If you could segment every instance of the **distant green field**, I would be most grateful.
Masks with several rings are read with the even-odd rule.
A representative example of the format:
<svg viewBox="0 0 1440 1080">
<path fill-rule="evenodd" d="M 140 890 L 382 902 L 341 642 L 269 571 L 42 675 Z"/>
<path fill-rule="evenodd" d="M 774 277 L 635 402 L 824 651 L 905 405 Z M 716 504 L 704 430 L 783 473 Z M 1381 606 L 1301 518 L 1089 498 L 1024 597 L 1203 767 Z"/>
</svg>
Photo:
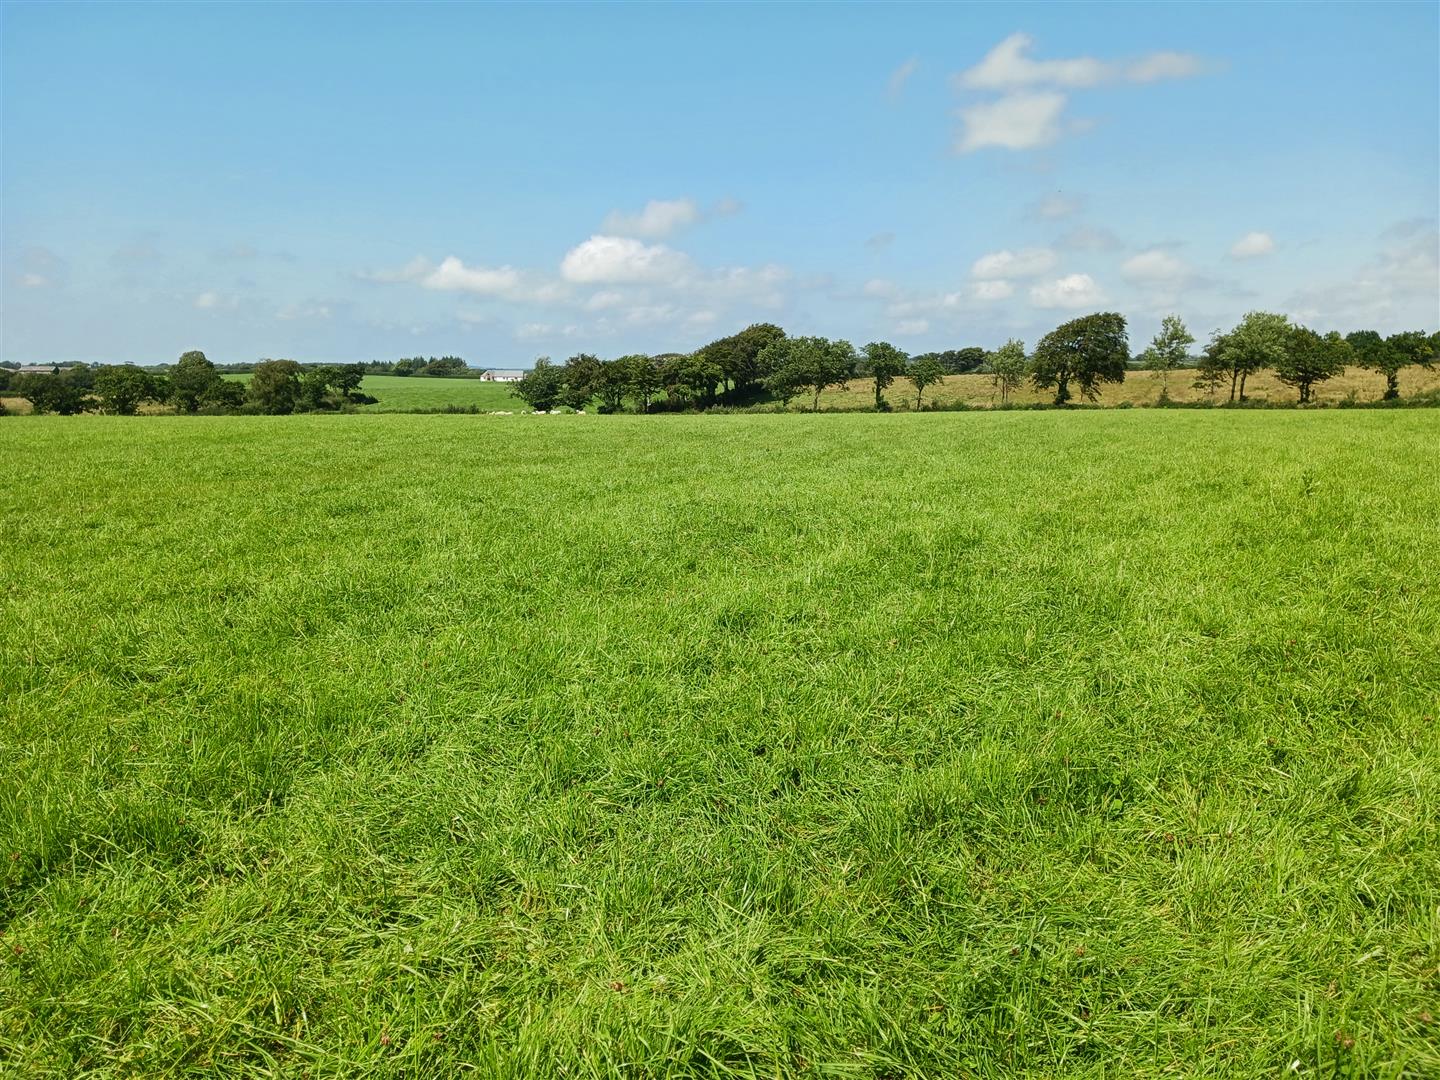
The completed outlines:
<svg viewBox="0 0 1440 1080">
<path fill-rule="evenodd" d="M 0 749 L 0 1072 L 13 1076 L 756 1077 L 1440 1077 L 1440 423 L 1433 411 L 1131 412 L 638 417 L 328 416 L 181 418 L 44 417 L 0 425 Z M 393 379 L 418 393 L 483 384 Z"/>
<path fill-rule="evenodd" d="M 485 411 L 526 409 L 524 403 L 510 394 L 510 384 L 489 382 L 470 378 L 460 379 L 405 376 L 367 375 L 362 384 L 362 391 L 379 399 L 378 404 L 362 407 L 365 412 L 388 412 L 443 408 L 449 405 L 468 406 L 474 405 Z M 249 379 L 249 375 L 226 376 L 243 382 Z"/>
</svg>

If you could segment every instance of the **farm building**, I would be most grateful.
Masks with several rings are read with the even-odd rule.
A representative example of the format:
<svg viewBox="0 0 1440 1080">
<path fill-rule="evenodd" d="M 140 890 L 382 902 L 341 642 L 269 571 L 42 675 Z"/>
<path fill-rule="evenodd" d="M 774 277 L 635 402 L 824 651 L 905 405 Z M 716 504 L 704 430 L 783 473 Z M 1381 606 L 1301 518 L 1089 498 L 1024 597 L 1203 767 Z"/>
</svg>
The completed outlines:
<svg viewBox="0 0 1440 1080">
<path fill-rule="evenodd" d="M 484 381 L 517 382 L 524 378 L 526 372 L 518 369 L 492 369 L 484 372 L 480 377 Z"/>
<path fill-rule="evenodd" d="M 18 375 L 35 374 L 50 374 L 54 373 L 59 369 L 59 365 L 51 364 L 34 364 L 30 365 L 23 365 L 14 371 Z"/>
</svg>

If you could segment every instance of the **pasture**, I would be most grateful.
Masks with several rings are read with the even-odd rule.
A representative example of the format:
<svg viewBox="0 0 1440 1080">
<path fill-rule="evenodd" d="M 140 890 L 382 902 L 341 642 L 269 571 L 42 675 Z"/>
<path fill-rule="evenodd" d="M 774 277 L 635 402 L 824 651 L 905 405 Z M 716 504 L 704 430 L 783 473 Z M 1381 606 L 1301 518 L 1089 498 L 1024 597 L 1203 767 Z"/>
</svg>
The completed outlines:
<svg viewBox="0 0 1440 1080">
<path fill-rule="evenodd" d="M 378 403 L 359 408 L 364 412 L 400 412 L 443 409 L 450 406 L 475 407 L 483 411 L 499 411 L 523 409 L 525 404 L 510 394 L 511 384 L 491 382 L 473 378 L 444 378 L 424 376 L 401 376 L 368 374 L 362 382 L 362 391 L 378 399 Z M 249 379 L 248 375 L 226 376 L 243 382 Z"/>
<path fill-rule="evenodd" d="M 953 1077 L 1430 1076 L 1440 1075 L 1440 417 L 1432 411 L 1131 411 L 812 416 L 326 416 L 181 418 L 42 417 L 0 424 L 6 482 L 0 490 L 0 1071 L 19 1076 Z M 392 379 L 408 387 L 494 387 L 450 380 Z"/>
</svg>

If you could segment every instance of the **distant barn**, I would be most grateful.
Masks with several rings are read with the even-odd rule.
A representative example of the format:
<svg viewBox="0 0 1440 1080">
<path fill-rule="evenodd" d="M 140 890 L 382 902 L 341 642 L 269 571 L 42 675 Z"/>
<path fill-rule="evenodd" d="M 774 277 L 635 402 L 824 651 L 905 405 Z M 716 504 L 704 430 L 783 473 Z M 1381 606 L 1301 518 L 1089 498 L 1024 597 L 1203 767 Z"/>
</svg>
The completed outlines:
<svg viewBox="0 0 1440 1080">
<path fill-rule="evenodd" d="M 484 372 L 480 377 L 484 381 L 517 382 L 524 378 L 526 372 L 518 369 L 492 369 Z"/>
<path fill-rule="evenodd" d="M 30 365 L 24 365 L 15 370 L 16 375 L 37 374 L 49 374 L 56 373 L 59 369 L 59 365 L 51 364 L 34 364 Z"/>
</svg>

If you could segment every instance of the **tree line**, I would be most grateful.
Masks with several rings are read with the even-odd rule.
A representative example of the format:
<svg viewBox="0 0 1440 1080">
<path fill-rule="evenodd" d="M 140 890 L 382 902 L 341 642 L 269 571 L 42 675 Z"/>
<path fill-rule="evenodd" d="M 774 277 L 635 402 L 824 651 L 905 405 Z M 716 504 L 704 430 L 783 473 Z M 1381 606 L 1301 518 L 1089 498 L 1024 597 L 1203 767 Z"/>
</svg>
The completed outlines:
<svg viewBox="0 0 1440 1080">
<path fill-rule="evenodd" d="M 788 336 L 780 327 L 764 322 L 710 343 L 693 353 L 633 354 L 607 361 L 583 352 L 558 365 L 543 356 L 511 392 L 534 410 L 543 412 L 563 407 L 580 410 L 596 404 L 601 412 L 682 410 L 771 399 L 788 405 L 799 397 L 818 412 L 822 392 L 864 378 L 872 383 L 876 411 L 891 409 L 886 393 L 900 378 L 909 382 L 916 409 L 922 407 L 925 390 L 949 374 L 976 371 L 989 375 L 1003 405 L 1027 381 L 1037 390 L 1052 392 L 1054 405 L 1064 405 L 1079 397 L 1096 402 L 1105 383 L 1122 383 L 1132 363 L 1126 321 L 1120 313 L 1098 312 L 1068 321 L 1042 337 L 1028 354 L 1024 342 L 1013 338 L 991 352 L 976 348 L 912 356 L 883 340 L 856 349 L 849 341 L 810 336 Z M 1215 395 L 1229 380 L 1230 402 L 1244 402 L 1247 378 L 1260 370 L 1272 369 L 1279 381 L 1298 390 L 1298 404 L 1313 402 L 1315 387 L 1353 365 L 1385 374 L 1385 400 L 1397 399 L 1399 372 L 1411 365 L 1431 368 L 1440 356 L 1440 332 L 1407 331 L 1384 337 L 1373 331 L 1319 334 L 1278 314 L 1255 311 L 1229 331 L 1215 330 L 1197 360 L 1189 352 L 1196 339 L 1177 315 L 1166 315 L 1158 332 L 1134 362 L 1162 374 L 1162 402 L 1167 401 L 1170 373 L 1185 367 L 1194 369 L 1194 386 Z"/>
<path fill-rule="evenodd" d="M 365 368 L 361 364 L 303 366 L 294 360 L 265 360 L 254 364 L 248 384 L 229 379 L 199 350 L 185 352 L 168 371 L 156 372 L 131 365 L 77 365 L 54 369 L 52 373 L 16 374 L 7 368 L 0 368 L 0 391 L 27 400 L 35 413 L 67 415 L 90 412 L 114 415 L 134 415 L 145 404 L 169 405 L 182 414 L 286 414 L 299 412 L 330 411 L 378 401 L 360 390 Z"/>
<path fill-rule="evenodd" d="M 928 389 L 948 375 L 976 372 L 989 376 L 1003 406 L 1026 381 L 1061 406 L 1079 398 L 1096 402 L 1105 384 L 1122 382 L 1133 364 L 1162 373 L 1161 404 L 1168 400 L 1170 376 L 1181 368 L 1193 371 L 1193 385 L 1214 397 L 1228 386 L 1229 402 L 1245 402 L 1248 378 L 1265 369 L 1296 390 L 1299 405 L 1313 402 L 1316 387 L 1353 365 L 1383 374 L 1386 400 L 1399 398 L 1399 374 L 1409 366 L 1432 368 L 1440 355 L 1440 332 L 1407 331 L 1384 336 L 1369 330 L 1321 334 L 1273 312 L 1252 311 L 1230 330 L 1215 330 L 1197 358 L 1189 353 L 1196 340 L 1179 317 L 1171 314 L 1139 357 L 1131 357 L 1126 320 L 1120 313 L 1099 312 L 1072 319 L 1043 336 L 1031 351 L 1017 338 L 989 351 L 976 347 L 914 355 L 880 340 L 857 349 L 844 339 L 788 335 L 780 326 L 761 322 L 688 353 L 631 354 L 608 360 L 582 352 L 557 365 L 543 356 L 510 391 L 536 411 L 597 406 L 600 412 L 659 412 L 801 400 L 818 412 L 823 391 L 862 379 L 872 382 L 874 410 L 890 410 L 889 392 L 903 379 L 918 410 Z M 166 404 L 183 413 L 284 413 L 337 410 L 377 401 L 360 390 L 363 377 L 383 364 L 302 365 L 292 360 L 265 360 L 252 365 L 248 385 L 226 378 L 200 351 L 190 351 L 166 372 L 125 365 L 57 368 L 53 374 L 17 374 L 0 366 L 0 391 L 29 400 L 35 412 L 67 414 L 89 411 L 130 416 L 146 403 Z M 388 374 L 438 374 L 468 369 L 459 357 L 415 358 L 388 365 Z"/>
</svg>

